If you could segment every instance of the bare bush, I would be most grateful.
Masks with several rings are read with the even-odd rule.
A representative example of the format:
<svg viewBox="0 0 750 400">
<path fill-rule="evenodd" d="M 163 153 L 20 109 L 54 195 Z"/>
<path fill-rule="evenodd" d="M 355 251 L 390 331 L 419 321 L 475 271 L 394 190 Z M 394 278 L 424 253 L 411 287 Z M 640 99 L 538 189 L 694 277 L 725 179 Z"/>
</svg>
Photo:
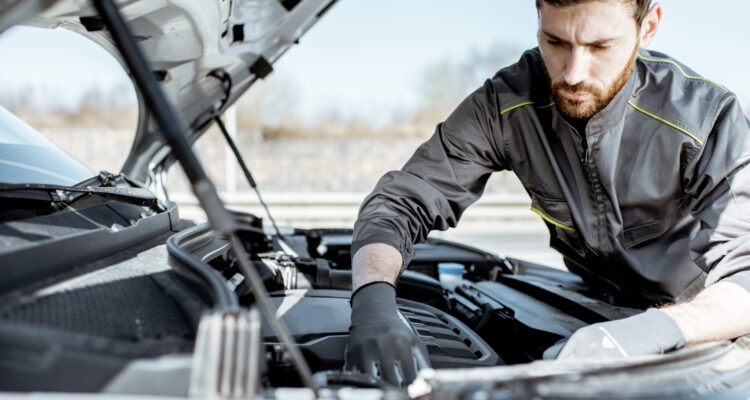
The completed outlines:
<svg viewBox="0 0 750 400">
<path fill-rule="evenodd" d="M 423 99 L 421 107 L 412 120 L 418 125 L 434 124 L 447 118 L 452 110 L 467 96 L 474 90 L 482 85 L 485 80 L 491 77 L 499 70 L 517 59 L 521 51 L 515 46 L 499 42 L 483 50 L 474 50 L 466 57 L 457 61 L 452 57 L 447 57 L 442 61 L 426 67 L 422 75 L 421 90 Z"/>
<path fill-rule="evenodd" d="M 57 90 L 36 87 L 30 85 L 18 88 L 6 88 L 0 97 L 0 104 L 31 125 L 39 129 L 82 128 L 129 129 L 134 130 L 137 122 L 137 108 L 131 97 L 120 95 L 133 88 L 121 87 L 111 90 L 95 87 L 88 88 L 80 97 L 78 102 L 70 99 Z"/>
</svg>

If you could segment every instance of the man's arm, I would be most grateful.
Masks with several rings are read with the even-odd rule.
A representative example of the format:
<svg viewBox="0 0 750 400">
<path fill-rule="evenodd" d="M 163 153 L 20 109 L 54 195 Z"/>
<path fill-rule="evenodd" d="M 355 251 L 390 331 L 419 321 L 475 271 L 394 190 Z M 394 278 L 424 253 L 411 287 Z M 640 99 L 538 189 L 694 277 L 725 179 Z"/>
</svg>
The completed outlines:
<svg viewBox="0 0 750 400">
<path fill-rule="evenodd" d="M 375 188 L 363 201 L 353 231 L 352 254 L 356 255 L 362 247 L 372 244 L 388 244 L 400 252 L 400 258 L 387 266 L 397 263 L 403 267 L 407 265 L 413 256 L 413 245 L 425 241 L 430 231 L 447 229 L 456 226 L 464 210 L 480 197 L 491 174 L 495 171 L 507 169 L 503 148 L 505 142 L 500 131 L 501 117 L 498 111 L 496 83 L 488 81 L 459 105 L 444 122 L 438 125 L 434 134 L 418 148 L 401 170 L 388 172 L 379 180 Z M 387 273 L 376 280 L 393 281 L 397 276 Z M 357 279 L 356 270 L 353 285 L 355 289 L 363 283 Z M 377 269 L 388 268 L 379 263 L 367 263 Z"/>
<path fill-rule="evenodd" d="M 590 325 L 575 332 L 559 352 L 559 359 L 620 357 L 633 355 L 660 354 L 689 345 L 717 340 L 726 340 L 750 334 L 750 210 L 750 139 L 749 124 L 735 98 L 730 94 L 726 100 L 711 133 L 702 147 L 686 164 L 683 178 L 685 193 L 690 196 L 693 217 L 700 221 L 700 228 L 690 239 L 691 255 L 697 266 L 707 272 L 706 281 L 707 287 L 693 299 L 658 309 L 652 309 L 629 318 Z M 550 356 L 559 346 L 548 349 Z"/>
<path fill-rule="evenodd" d="M 719 281 L 702 291 L 692 300 L 668 306 L 660 309 L 676 322 L 683 334 L 687 345 L 719 340 L 727 340 L 750 334 L 750 292 L 738 284 L 728 281 Z"/>
<path fill-rule="evenodd" d="M 590 325 L 575 332 L 566 342 L 553 346 L 545 352 L 545 359 L 552 358 L 559 352 L 558 359 L 592 359 L 615 358 L 653 354 L 662 354 L 682 347 L 706 342 L 733 339 L 750 333 L 750 292 L 742 286 L 731 281 L 720 281 L 708 287 L 691 300 L 658 309 L 650 309 L 643 313 L 624 319 Z"/>
<path fill-rule="evenodd" d="M 429 366 L 428 352 L 424 344 L 411 327 L 404 323 L 398 312 L 395 285 L 397 277 L 413 256 L 413 244 L 425 241 L 430 230 L 444 230 L 456 225 L 463 211 L 481 195 L 487 180 L 493 171 L 507 168 L 500 150 L 503 142 L 500 136 L 500 118 L 494 84 L 488 81 L 484 86 L 465 99 L 444 123 L 439 124 L 434 135 L 419 147 L 413 156 L 400 171 L 391 171 L 381 178 L 373 192 L 364 200 L 353 231 L 352 252 L 352 307 L 350 331 L 345 356 L 345 369 L 379 376 L 391 383 L 401 385 L 411 382 L 419 369 Z"/>
<path fill-rule="evenodd" d="M 355 292 L 361 287 L 369 283 L 376 282 L 385 282 L 395 286 L 396 280 L 400 272 L 403 261 L 401 254 L 397 249 L 390 245 L 382 243 L 372 243 L 364 246 L 357 251 L 353 257 L 352 262 L 352 290 Z"/>
<path fill-rule="evenodd" d="M 699 153 L 687 162 L 683 176 L 685 192 L 693 197 L 692 214 L 700 223 L 700 227 L 690 239 L 691 255 L 696 265 L 707 272 L 705 289 L 690 301 L 666 307 L 661 310 L 675 321 L 685 336 L 687 345 L 717 340 L 733 339 L 750 333 L 750 168 L 750 124 L 735 96 L 729 93 L 722 102 L 712 129 Z"/>
</svg>

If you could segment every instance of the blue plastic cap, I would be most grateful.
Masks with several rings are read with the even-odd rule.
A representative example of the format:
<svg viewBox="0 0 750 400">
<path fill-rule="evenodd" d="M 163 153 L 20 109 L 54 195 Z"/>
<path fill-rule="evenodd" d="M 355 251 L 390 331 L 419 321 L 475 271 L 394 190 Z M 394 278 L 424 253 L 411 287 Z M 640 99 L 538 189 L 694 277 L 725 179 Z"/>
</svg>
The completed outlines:
<svg viewBox="0 0 750 400">
<path fill-rule="evenodd" d="M 464 265 L 457 263 L 438 263 L 438 272 L 441 273 L 448 274 L 461 275 L 464 273 L 465 269 Z"/>
</svg>

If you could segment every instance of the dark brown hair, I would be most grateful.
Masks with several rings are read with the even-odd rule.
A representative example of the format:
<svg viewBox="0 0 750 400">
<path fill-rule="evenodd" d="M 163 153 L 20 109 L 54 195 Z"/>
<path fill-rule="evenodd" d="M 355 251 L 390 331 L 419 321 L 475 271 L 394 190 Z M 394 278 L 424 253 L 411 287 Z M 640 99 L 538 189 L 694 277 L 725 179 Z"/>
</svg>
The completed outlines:
<svg viewBox="0 0 750 400">
<path fill-rule="evenodd" d="M 614 0 L 630 3 L 634 9 L 634 18 L 638 26 L 640 27 L 650 7 L 652 0 Z M 546 3 L 552 6 L 560 7 L 564 7 L 583 3 L 591 1 L 607 1 L 605 0 L 536 0 L 536 5 L 537 9 L 541 8 L 542 3 Z"/>
</svg>

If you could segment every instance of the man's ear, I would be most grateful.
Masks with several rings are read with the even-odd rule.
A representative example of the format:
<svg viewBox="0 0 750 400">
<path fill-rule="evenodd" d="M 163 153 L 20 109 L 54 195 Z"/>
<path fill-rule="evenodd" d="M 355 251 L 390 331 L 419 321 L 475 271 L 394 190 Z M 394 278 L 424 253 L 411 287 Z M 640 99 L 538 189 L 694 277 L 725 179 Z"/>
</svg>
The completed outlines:
<svg viewBox="0 0 750 400">
<path fill-rule="evenodd" d="M 640 47 L 643 48 L 648 47 L 656 34 L 662 17 L 662 9 L 660 3 L 654 3 L 645 16 L 640 28 L 639 36 L 640 42 Z"/>
</svg>

